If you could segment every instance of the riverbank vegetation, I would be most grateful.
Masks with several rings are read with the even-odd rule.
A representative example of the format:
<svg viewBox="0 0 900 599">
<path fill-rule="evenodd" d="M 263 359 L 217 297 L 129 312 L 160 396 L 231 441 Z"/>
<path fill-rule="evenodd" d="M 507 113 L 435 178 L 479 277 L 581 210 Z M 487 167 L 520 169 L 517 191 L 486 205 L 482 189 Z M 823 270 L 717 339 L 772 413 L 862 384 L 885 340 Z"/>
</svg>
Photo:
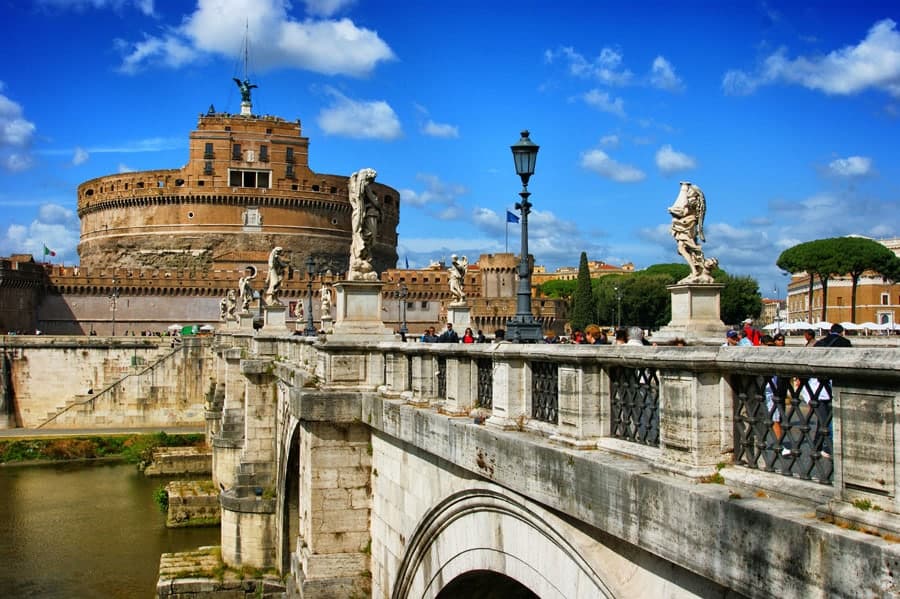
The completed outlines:
<svg viewBox="0 0 900 599">
<path fill-rule="evenodd" d="M 205 442 L 204 434 L 170 434 L 160 432 L 151 434 L 112 435 L 107 436 L 93 435 L 59 438 L 40 438 L 0 440 L 0 464 L 32 462 L 79 460 L 103 458 L 118 458 L 130 463 L 139 464 L 149 462 L 153 449 L 162 446 L 202 446 Z"/>
</svg>

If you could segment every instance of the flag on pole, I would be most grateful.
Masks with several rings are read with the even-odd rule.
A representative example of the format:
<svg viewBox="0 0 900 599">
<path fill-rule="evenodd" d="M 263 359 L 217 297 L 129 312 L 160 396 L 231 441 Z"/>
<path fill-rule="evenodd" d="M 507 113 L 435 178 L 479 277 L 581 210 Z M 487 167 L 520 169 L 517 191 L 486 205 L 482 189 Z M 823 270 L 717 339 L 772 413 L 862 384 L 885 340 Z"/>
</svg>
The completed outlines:
<svg viewBox="0 0 900 599">
<path fill-rule="evenodd" d="M 508 223 L 519 223 L 520 219 L 517 215 L 507 210 L 507 214 L 506 221 Z"/>
<path fill-rule="evenodd" d="M 409 269 L 409 265 L 408 256 L 406 256 L 405 259 L 405 266 L 407 270 Z"/>
<path fill-rule="evenodd" d="M 48 256 L 55 257 L 57 253 L 53 250 L 49 249 L 46 245 L 47 244 L 43 244 L 43 256 Z"/>
</svg>

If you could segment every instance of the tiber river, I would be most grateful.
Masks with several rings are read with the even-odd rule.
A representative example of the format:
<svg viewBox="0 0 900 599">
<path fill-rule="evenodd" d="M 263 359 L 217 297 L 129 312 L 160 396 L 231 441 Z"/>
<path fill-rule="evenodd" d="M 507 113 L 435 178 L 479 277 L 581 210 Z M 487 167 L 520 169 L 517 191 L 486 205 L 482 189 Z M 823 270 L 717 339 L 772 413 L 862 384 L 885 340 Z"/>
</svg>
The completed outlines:
<svg viewBox="0 0 900 599">
<path fill-rule="evenodd" d="M 161 553 L 195 549 L 201 545 L 219 545 L 219 528 L 166 529 L 165 518 L 152 498 L 154 490 L 169 479 L 149 478 L 138 472 L 134 465 L 106 463 L 0 467 L 0 597 L 77 598 L 154 598 L 159 560 Z"/>
</svg>

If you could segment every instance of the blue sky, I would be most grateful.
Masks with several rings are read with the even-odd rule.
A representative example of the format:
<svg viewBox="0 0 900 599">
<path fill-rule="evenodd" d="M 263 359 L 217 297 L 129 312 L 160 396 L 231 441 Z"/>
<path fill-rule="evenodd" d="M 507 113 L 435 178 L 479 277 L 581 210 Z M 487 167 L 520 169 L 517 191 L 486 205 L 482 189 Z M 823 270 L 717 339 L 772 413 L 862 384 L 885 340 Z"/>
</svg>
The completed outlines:
<svg viewBox="0 0 900 599">
<path fill-rule="evenodd" d="M 783 248 L 812 239 L 850 233 L 883 238 L 900 236 L 900 5 L 892 2 L 542 2 L 538 1 L 376 2 L 337 0 L 201 0 L 197 2 L 148 0 L 0 0 L 5 51 L 0 81 L 0 256 L 52 247 L 65 264 L 77 262 L 76 186 L 89 178 L 122 171 L 180 167 L 187 161 L 188 134 L 211 103 L 220 111 L 239 112 L 240 95 L 231 78 L 242 75 L 242 41 L 248 20 L 254 111 L 300 120 L 310 141 L 310 168 L 321 173 L 348 174 L 364 166 L 377 169 L 380 181 L 401 190 L 400 259 L 418 267 L 454 253 L 470 256 L 505 250 L 505 210 L 513 208 L 520 187 L 509 149 L 526 127 L 541 148 L 531 185 L 530 249 L 539 265 L 576 265 L 581 251 L 612 264 L 678 262 L 666 212 L 684 179 L 701 186 L 708 200 L 706 252 L 731 273 L 756 276 L 764 295 L 783 294 L 787 280 L 773 263 Z M 509 249 L 518 252 L 518 226 L 509 225 Z"/>
</svg>

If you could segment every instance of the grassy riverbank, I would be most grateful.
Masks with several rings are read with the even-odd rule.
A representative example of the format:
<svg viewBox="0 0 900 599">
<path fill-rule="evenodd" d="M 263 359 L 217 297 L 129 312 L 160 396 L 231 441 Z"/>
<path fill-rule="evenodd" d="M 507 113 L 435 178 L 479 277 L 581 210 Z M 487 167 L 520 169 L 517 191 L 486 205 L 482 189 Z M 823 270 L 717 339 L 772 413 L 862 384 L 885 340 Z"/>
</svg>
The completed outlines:
<svg viewBox="0 0 900 599">
<path fill-rule="evenodd" d="M 149 462 L 153 448 L 161 446 L 199 446 L 205 443 L 204 435 L 196 433 L 188 434 L 170 434 L 161 432 L 149 434 L 101 435 L 87 435 L 59 438 L 33 438 L 0 440 L 0 464 L 51 462 L 105 458 L 115 458 L 137 464 Z"/>
</svg>

